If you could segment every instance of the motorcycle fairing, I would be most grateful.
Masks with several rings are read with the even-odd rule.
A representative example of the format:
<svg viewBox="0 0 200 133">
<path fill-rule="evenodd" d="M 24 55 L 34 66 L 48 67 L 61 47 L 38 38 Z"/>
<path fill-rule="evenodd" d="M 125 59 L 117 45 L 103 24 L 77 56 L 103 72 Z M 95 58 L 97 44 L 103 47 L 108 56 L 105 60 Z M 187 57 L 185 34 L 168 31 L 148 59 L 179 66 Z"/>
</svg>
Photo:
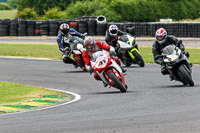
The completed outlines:
<svg viewBox="0 0 200 133">
<path fill-rule="evenodd" d="M 135 51 L 137 51 L 140 55 L 140 52 L 135 48 L 134 48 L 129 51 L 129 55 L 130 55 L 132 59 L 135 59 L 135 57 L 132 52 Z"/>
</svg>

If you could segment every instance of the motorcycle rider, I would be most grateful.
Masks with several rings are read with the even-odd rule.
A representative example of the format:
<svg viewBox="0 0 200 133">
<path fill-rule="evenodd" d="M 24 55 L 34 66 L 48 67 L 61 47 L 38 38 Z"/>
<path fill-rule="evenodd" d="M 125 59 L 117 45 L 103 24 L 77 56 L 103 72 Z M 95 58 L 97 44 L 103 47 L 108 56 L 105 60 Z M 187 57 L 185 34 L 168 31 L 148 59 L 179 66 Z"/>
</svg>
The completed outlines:
<svg viewBox="0 0 200 133">
<path fill-rule="evenodd" d="M 83 38 L 84 37 L 86 33 L 82 34 L 77 31 L 74 29 L 69 27 L 69 25 L 65 23 L 64 23 L 60 25 L 60 30 L 57 37 L 57 43 L 59 47 L 59 49 L 63 54 L 62 58 L 64 63 L 69 64 L 67 63 L 72 64 L 75 66 L 76 69 L 78 66 L 78 64 L 73 60 L 69 57 L 70 51 L 71 50 L 70 47 L 70 40 L 72 36 L 77 36 L 81 38 Z"/>
<path fill-rule="evenodd" d="M 114 53 L 115 55 L 115 51 L 113 47 L 106 44 L 106 43 L 98 41 L 96 41 L 90 36 L 89 36 L 85 38 L 84 42 L 84 46 L 86 50 L 83 50 L 82 55 L 83 55 L 83 59 L 85 63 L 86 69 L 88 71 L 91 73 L 94 71 L 91 66 L 90 64 L 90 60 L 92 56 L 92 54 L 103 49 L 109 51 L 111 56 L 116 62 L 121 68 L 124 73 L 127 71 L 125 69 L 121 67 L 121 63 L 120 59 L 116 56 L 112 56 Z M 95 71 L 94 76 L 94 78 L 97 80 L 101 80 L 101 79 L 97 73 Z M 108 85 L 103 82 L 104 83 L 104 87 L 105 87 Z"/>
<path fill-rule="evenodd" d="M 161 73 L 164 75 L 169 74 L 168 69 L 167 71 L 166 65 L 163 61 L 163 59 L 157 58 L 159 59 L 155 58 L 163 53 L 162 52 L 163 48 L 164 48 L 169 45 L 176 45 L 178 41 L 178 40 L 175 36 L 171 35 L 167 35 L 167 33 L 165 29 L 163 28 L 159 28 L 156 32 L 155 34 L 156 40 L 153 44 L 152 47 L 152 51 L 154 58 L 154 60 L 156 64 L 160 64 L 161 66 Z M 183 50 L 185 50 L 184 44 L 183 46 L 182 42 L 179 46 L 178 44 L 179 49 L 181 49 L 187 57 L 187 58 L 189 57 L 189 53 Z M 172 75 L 169 75 L 171 81 L 172 79 L 173 81 Z"/>
<path fill-rule="evenodd" d="M 115 48 L 115 52 L 117 53 L 119 48 L 119 46 L 117 46 L 118 36 L 120 35 L 124 35 L 128 33 L 122 31 L 118 29 L 117 25 L 113 24 L 112 25 L 111 24 L 106 32 L 105 40 L 107 44 Z"/>
</svg>

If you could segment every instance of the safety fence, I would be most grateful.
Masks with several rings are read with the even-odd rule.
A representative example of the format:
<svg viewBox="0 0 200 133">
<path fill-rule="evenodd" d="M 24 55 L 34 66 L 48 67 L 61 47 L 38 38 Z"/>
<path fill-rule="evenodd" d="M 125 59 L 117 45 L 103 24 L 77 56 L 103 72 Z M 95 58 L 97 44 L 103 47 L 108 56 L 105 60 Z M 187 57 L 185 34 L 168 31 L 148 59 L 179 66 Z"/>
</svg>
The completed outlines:
<svg viewBox="0 0 200 133">
<path fill-rule="evenodd" d="M 158 28 L 162 27 L 166 29 L 168 33 L 174 35 L 178 37 L 200 37 L 200 22 L 198 23 L 173 23 L 175 22 L 166 23 L 162 22 L 158 23 L 146 23 L 124 22 L 107 22 L 105 17 L 103 16 L 98 16 L 96 17 L 84 17 L 67 20 L 45 20 L 41 21 L 37 20 L 10 20 L 8 19 L 0 20 L 0 36 L 44 36 L 42 35 L 49 36 L 57 36 L 59 28 L 59 27 L 62 23 L 66 23 L 70 25 L 70 27 L 71 27 L 82 33 L 87 32 L 90 36 L 97 35 L 105 35 L 105 32 L 111 24 L 116 24 L 120 30 L 124 31 L 136 36 L 154 36 L 155 32 Z"/>
</svg>

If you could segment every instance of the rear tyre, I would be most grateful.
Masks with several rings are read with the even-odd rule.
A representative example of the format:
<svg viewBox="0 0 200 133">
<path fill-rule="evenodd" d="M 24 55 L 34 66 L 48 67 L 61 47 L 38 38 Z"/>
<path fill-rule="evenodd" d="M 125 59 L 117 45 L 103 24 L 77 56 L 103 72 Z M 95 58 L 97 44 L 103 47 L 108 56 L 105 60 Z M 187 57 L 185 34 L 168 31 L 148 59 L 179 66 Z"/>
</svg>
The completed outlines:
<svg viewBox="0 0 200 133">
<path fill-rule="evenodd" d="M 144 61 L 140 54 L 135 50 L 135 51 L 132 52 L 132 53 L 135 57 L 137 60 L 137 62 L 140 67 L 144 67 L 145 65 Z"/>
<path fill-rule="evenodd" d="M 120 80 L 120 79 L 117 78 L 115 74 L 111 71 L 112 72 L 108 73 L 108 77 L 112 80 L 117 87 L 119 89 L 120 89 L 121 92 L 124 93 L 128 90 L 127 89 L 122 83 Z"/>
<path fill-rule="evenodd" d="M 182 75 L 183 81 L 184 79 L 184 84 L 189 83 L 190 86 L 194 86 L 194 83 L 190 74 L 186 69 L 187 67 L 183 64 L 184 65 L 180 65 L 178 69 L 179 71 Z"/>
</svg>

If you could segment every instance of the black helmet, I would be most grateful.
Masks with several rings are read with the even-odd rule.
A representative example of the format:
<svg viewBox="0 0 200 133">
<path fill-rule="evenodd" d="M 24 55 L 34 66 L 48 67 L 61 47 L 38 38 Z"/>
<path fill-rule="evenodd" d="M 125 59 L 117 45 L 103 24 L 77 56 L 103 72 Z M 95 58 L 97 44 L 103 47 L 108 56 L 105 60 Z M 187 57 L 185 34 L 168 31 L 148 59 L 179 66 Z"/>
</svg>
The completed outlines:
<svg viewBox="0 0 200 133">
<path fill-rule="evenodd" d="M 60 25 L 60 30 L 62 35 L 64 36 L 68 34 L 69 30 L 69 25 L 65 23 L 64 23 Z"/>
</svg>

